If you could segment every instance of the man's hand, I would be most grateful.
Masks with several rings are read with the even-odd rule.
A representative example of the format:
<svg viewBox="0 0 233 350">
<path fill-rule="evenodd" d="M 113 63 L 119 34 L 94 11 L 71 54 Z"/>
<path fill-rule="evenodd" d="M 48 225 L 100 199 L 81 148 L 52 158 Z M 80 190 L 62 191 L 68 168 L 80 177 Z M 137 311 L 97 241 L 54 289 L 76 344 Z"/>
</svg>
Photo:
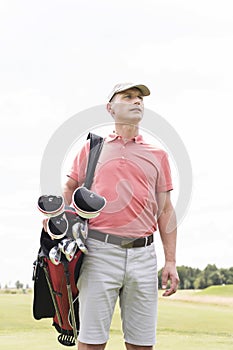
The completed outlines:
<svg viewBox="0 0 233 350">
<path fill-rule="evenodd" d="M 174 262 L 166 262 L 162 272 L 162 288 L 167 290 L 161 295 L 164 296 L 169 296 L 175 293 L 176 293 L 178 287 L 179 281 L 179 277 L 177 271 L 176 266 Z M 170 281 L 170 287 L 171 288 L 165 289 L 167 288 L 168 281 Z"/>
<path fill-rule="evenodd" d="M 42 221 L 43 225 L 44 231 L 47 232 L 47 223 L 49 219 L 47 218 L 43 219 L 43 223 Z"/>
</svg>

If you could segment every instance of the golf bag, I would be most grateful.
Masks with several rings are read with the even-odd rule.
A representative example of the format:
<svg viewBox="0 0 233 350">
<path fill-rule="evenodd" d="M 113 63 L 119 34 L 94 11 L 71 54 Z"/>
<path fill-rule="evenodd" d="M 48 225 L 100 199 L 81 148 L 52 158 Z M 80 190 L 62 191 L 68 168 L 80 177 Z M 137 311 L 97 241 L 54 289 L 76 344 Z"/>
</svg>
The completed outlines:
<svg viewBox="0 0 233 350">
<path fill-rule="evenodd" d="M 47 228 L 47 232 L 42 228 L 40 240 L 40 247 L 37 258 L 34 264 L 33 278 L 34 282 L 33 315 L 36 320 L 44 318 L 52 318 L 54 327 L 59 332 L 58 341 L 63 345 L 70 346 L 75 345 L 79 330 L 79 307 L 77 283 L 79 276 L 84 254 L 88 252 L 84 244 L 88 233 L 88 218 L 97 216 L 104 207 L 106 202 L 104 198 L 88 190 L 91 186 L 96 165 L 103 143 L 103 139 L 96 135 L 90 133 L 87 138 L 90 138 L 90 151 L 88 161 L 85 183 L 83 187 L 79 187 L 73 194 L 73 207 L 65 207 L 64 200 L 61 196 L 41 196 L 38 201 L 38 209 L 48 217 Z"/>
<path fill-rule="evenodd" d="M 75 345 L 79 328 L 79 319 L 78 314 L 79 308 L 77 283 L 84 253 L 79 249 L 78 245 L 74 245 L 73 249 L 68 258 L 61 250 L 56 249 L 63 246 L 63 242 L 74 242 L 72 235 L 72 228 L 77 220 L 81 220 L 73 210 L 65 209 L 64 214 L 67 219 L 69 227 L 64 238 L 56 239 L 51 239 L 48 233 L 42 230 L 40 242 L 40 247 L 37 259 L 34 265 L 34 289 L 33 312 L 34 318 L 38 320 L 44 318 L 53 318 L 53 325 L 60 334 L 58 337 L 59 342 L 64 345 Z M 50 253 L 57 252 L 61 254 L 56 257 Z"/>
</svg>

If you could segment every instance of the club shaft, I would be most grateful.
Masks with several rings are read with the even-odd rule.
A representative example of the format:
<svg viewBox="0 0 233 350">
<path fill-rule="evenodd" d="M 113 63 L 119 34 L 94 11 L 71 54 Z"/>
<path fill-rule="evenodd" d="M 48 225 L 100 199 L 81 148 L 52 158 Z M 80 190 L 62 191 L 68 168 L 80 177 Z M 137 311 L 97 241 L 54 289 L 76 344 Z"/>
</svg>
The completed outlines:
<svg viewBox="0 0 233 350">
<path fill-rule="evenodd" d="M 72 326 L 75 339 L 77 340 L 77 336 L 78 338 L 76 323 L 75 314 L 73 302 L 72 292 L 70 282 L 68 266 L 67 262 L 64 262 L 63 264 L 66 278 L 66 282 L 68 297 L 71 314 Z"/>
<path fill-rule="evenodd" d="M 62 322 L 60 313 L 56 299 L 54 295 L 54 290 L 53 290 L 49 275 L 48 271 L 47 270 L 46 266 L 43 266 L 43 268 L 47 282 L 50 292 L 51 296 L 54 306 L 58 321 L 60 328 L 62 328 Z"/>
</svg>

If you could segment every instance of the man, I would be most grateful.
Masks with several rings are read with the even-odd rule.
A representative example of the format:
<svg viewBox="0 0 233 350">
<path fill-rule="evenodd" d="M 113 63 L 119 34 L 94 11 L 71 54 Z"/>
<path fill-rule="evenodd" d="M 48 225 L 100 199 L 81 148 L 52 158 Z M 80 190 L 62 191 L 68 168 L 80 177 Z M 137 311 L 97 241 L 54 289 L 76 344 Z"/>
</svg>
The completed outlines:
<svg viewBox="0 0 233 350">
<path fill-rule="evenodd" d="M 153 242 L 153 234 L 158 227 L 163 244 L 165 257 L 165 264 L 162 275 L 162 285 L 165 290 L 170 280 L 170 285 L 163 295 L 169 296 L 176 292 L 179 280 L 176 268 L 176 218 L 170 198 L 172 187 L 169 165 L 166 152 L 146 143 L 139 133 L 139 124 L 143 117 L 144 107 L 143 97 L 149 95 L 150 91 L 145 85 L 139 84 L 126 83 L 116 85 L 110 95 L 107 109 L 113 118 L 115 125 L 115 133 L 106 137 L 97 166 L 92 187 L 93 191 L 106 198 L 107 204 L 99 216 L 89 221 L 89 232 L 86 244 L 89 252 L 84 259 L 78 284 L 80 307 L 80 329 L 78 350 L 103 350 L 108 340 L 110 326 L 115 305 L 118 297 L 120 302 L 122 325 L 126 348 L 130 350 L 151 350 L 155 341 L 155 337 L 157 313 L 157 275 L 156 254 Z M 63 194 L 67 204 L 71 204 L 73 191 L 84 183 L 89 146 L 88 141 L 76 157 L 67 181 L 65 185 Z"/>
</svg>

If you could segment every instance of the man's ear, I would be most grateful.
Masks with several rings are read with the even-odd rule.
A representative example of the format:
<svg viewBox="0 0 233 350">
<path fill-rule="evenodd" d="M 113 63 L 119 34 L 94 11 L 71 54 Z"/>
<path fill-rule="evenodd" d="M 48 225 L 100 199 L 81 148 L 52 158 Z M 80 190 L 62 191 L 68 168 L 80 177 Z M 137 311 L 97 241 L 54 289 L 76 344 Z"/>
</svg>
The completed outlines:
<svg viewBox="0 0 233 350">
<path fill-rule="evenodd" d="M 109 113 L 111 113 L 111 103 L 107 103 L 106 108 Z"/>
<path fill-rule="evenodd" d="M 107 111 L 112 115 L 113 118 L 114 113 L 112 109 L 112 103 L 108 102 L 110 103 L 107 103 L 106 107 Z"/>
</svg>

